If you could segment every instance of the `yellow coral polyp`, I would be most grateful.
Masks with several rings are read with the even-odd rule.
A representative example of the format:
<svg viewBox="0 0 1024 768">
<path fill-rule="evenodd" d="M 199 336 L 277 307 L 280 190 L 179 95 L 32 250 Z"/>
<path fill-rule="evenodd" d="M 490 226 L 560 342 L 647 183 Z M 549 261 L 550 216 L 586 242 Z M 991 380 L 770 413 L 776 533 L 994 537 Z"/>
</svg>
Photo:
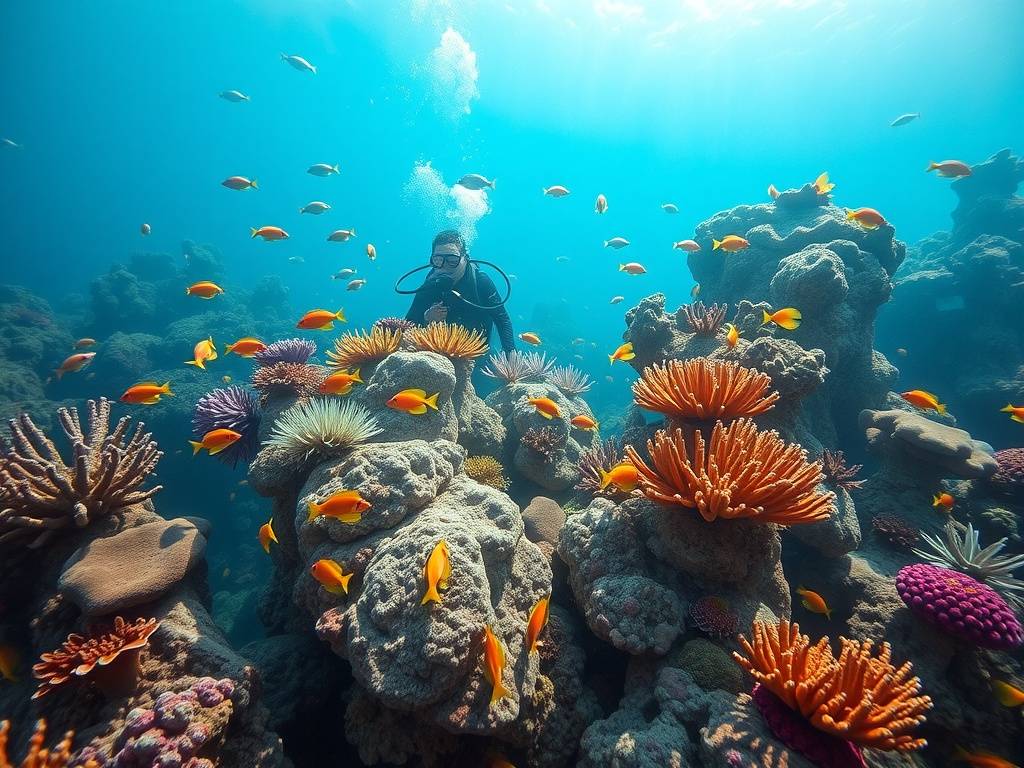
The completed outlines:
<svg viewBox="0 0 1024 768">
<path fill-rule="evenodd" d="M 375 325 L 369 333 L 363 331 L 347 332 L 338 337 L 334 343 L 334 349 L 326 352 L 328 366 L 335 369 L 343 370 L 378 361 L 398 350 L 402 335 L 401 330 L 392 330 Z"/>
<path fill-rule="evenodd" d="M 453 359 L 472 360 L 485 354 L 488 349 L 485 337 L 480 332 L 468 329 L 460 325 L 443 322 L 435 322 L 423 327 L 410 328 L 405 333 L 405 337 L 416 349 L 434 352 Z"/>
<path fill-rule="evenodd" d="M 504 469 L 501 463 L 492 457 L 482 456 L 470 456 L 465 460 L 464 469 L 468 476 L 480 483 L 503 491 L 507 489 L 509 482 L 504 475 Z"/>
</svg>

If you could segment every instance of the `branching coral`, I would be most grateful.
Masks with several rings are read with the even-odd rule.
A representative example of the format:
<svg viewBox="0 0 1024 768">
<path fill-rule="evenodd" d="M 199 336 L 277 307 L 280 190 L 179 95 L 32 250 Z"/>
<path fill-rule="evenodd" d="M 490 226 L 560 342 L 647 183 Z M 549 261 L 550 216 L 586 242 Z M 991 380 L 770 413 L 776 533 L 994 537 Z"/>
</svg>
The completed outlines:
<svg viewBox="0 0 1024 768">
<path fill-rule="evenodd" d="M 548 376 L 548 380 L 566 395 L 573 396 L 579 395 L 590 390 L 592 385 L 589 375 L 571 365 L 555 367 Z"/>
<path fill-rule="evenodd" d="M 34 733 L 29 742 L 28 750 L 21 764 L 21 768 L 64 768 L 68 765 L 71 755 L 71 747 L 74 737 L 74 731 L 68 731 L 57 745 L 50 750 L 43 746 L 46 739 L 46 719 L 41 719 L 36 722 Z M 7 749 L 11 722 L 6 720 L 0 723 L 0 768 L 14 768 L 14 764 L 9 759 Z"/>
<path fill-rule="evenodd" d="M 555 364 L 555 359 L 548 360 L 544 353 L 534 352 L 521 352 L 516 349 L 509 352 L 502 352 L 491 356 L 482 371 L 487 376 L 498 379 L 508 384 L 512 384 L 523 381 L 541 378 L 549 373 Z"/>
<path fill-rule="evenodd" d="M 41 654 L 41 661 L 33 666 L 33 675 L 41 681 L 32 699 L 40 698 L 74 677 L 88 676 L 109 696 L 123 696 L 134 690 L 139 669 L 138 653 L 159 626 L 157 619 L 138 619 L 132 624 L 116 616 L 111 631 L 103 634 L 91 633 L 89 637 L 71 633 L 59 650 Z"/>
<path fill-rule="evenodd" d="M 576 489 L 588 491 L 595 495 L 614 496 L 621 496 L 625 494 L 614 484 L 610 484 L 601 489 L 602 472 L 608 472 L 623 460 L 622 450 L 618 440 L 611 438 L 602 442 L 595 442 L 591 448 L 581 454 L 578 464 L 580 479 L 575 486 Z"/>
<path fill-rule="evenodd" d="M 268 366 L 280 363 L 293 363 L 300 364 L 307 363 L 317 350 L 315 342 L 307 339 L 293 338 L 274 342 L 268 345 L 265 349 L 255 353 L 253 357 L 254 361 L 262 366 Z"/>
<path fill-rule="evenodd" d="M 292 362 L 278 362 L 255 368 L 252 375 L 252 384 L 264 397 L 296 395 L 302 397 L 311 397 L 319 393 L 319 388 L 327 377 L 329 371 L 322 366 Z"/>
<path fill-rule="evenodd" d="M 217 389 L 203 395 L 196 404 L 192 418 L 192 430 L 197 439 L 202 440 L 203 436 L 212 430 L 226 428 L 240 433 L 242 437 L 217 454 L 220 460 L 235 466 L 239 460 L 247 462 L 253 458 L 258 448 L 258 434 L 261 418 L 260 405 L 257 397 L 250 390 L 237 386 Z"/>
<path fill-rule="evenodd" d="M 644 369 L 640 377 L 632 386 L 635 402 L 641 407 L 685 420 L 731 419 L 758 415 L 772 408 L 779 397 L 777 392 L 767 392 L 771 382 L 769 375 L 729 362 L 694 358 L 685 361 L 669 360 L 663 365 L 655 365 Z"/>
<path fill-rule="evenodd" d="M 501 463 L 492 457 L 488 456 L 471 456 L 466 458 L 464 468 L 467 475 L 478 482 L 500 490 L 507 490 L 509 483 L 508 479 L 504 475 L 504 469 Z"/>
<path fill-rule="evenodd" d="M 410 328 L 403 335 L 416 349 L 434 352 L 453 359 L 472 360 L 486 353 L 488 348 L 485 337 L 478 331 L 468 329 L 461 325 L 444 322 L 435 322 L 423 327 Z"/>
<path fill-rule="evenodd" d="M 733 653 L 734 658 L 758 683 L 820 731 L 857 745 L 881 750 L 912 751 L 926 746 L 926 740 L 912 736 L 912 730 L 923 723 L 932 703 L 930 697 L 920 695 L 921 683 L 912 673 L 912 665 L 908 661 L 897 669 L 891 662 L 891 649 L 887 642 L 882 644 L 876 657 L 872 654 L 872 641 L 859 642 L 840 637 L 841 651 L 838 659 L 834 657 L 827 636 L 812 646 L 808 637 L 799 633 L 799 625 L 783 619 L 777 624 L 754 623 L 751 643 L 741 634 L 739 641 L 742 653 Z"/>
<path fill-rule="evenodd" d="M 894 546 L 908 550 L 918 543 L 920 536 L 919 531 L 906 521 L 898 517 L 890 515 L 876 515 L 871 520 L 873 532 Z"/>
<path fill-rule="evenodd" d="M 857 475 L 864 465 L 847 465 L 843 451 L 833 451 L 824 449 L 821 459 L 825 480 L 829 485 L 849 491 L 857 489 L 864 485 L 864 480 L 857 480 Z"/>
<path fill-rule="evenodd" d="M 383 326 L 374 325 L 369 333 L 363 331 L 347 332 L 338 337 L 334 343 L 334 350 L 327 350 L 328 366 L 337 369 L 349 369 L 369 363 L 375 362 L 398 350 L 402 335 L 400 330 L 389 329 Z"/>
<path fill-rule="evenodd" d="M 638 469 L 641 490 L 649 499 L 696 509 L 706 521 L 747 517 L 758 521 L 790 525 L 823 521 L 834 511 L 835 494 L 817 492 L 816 487 L 821 478 L 821 465 L 807 461 L 805 452 L 797 445 L 787 444 L 773 431 L 760 432 L 751 420 L 741 419 L 726 427 L 719 421 L 713 429 L 710 444 L 706 445 L 700 430 L 694 431 L 692 452 L 688 452 L 683 430 L 659 430 L 647 445 L 654 467 L 648 466 L 632 445 L 625 448 L 626 455 Z"/>
<path fill-rule="evenodd" d="M 681 310 L 687 323 L 696 335 L 713 336 L 722 324 L 728 309 L 728 304 L 714 304 L 707 308 L 700 300 L 691 304 L 683 306 Z"/>
<path fill-rule="evenodd" d="M 373 323 L 373 328 L 380 328 L 393 331 L 401 332 L 416 326 L 416 323 L 405 318 L 390 316 L 380 318 Z"/>
<path fill-rule="evenodd" d="M 929 550 L 913 549 L 914 553 L 932 565 L 954 569 L 968 574 L 992 587 L 1013 603 L 1024 607 L 1024 582 L 1011 574 L 1024 565 L 1024 555 L 999 555 L 1008 540 L 1004 537 L 984 548 L 980 546 L 979 532 L 970 523 L 965 527 L 954 520 L 945 525 L 942 538 L 928 534 L 922 534 Z"/>
<path fill-rule="evenodd" d="M 550 461 L 559 447 L 560 438 L 556 430 L 550 427 L 530 428 L 521 436 L 520 441 L 523 445 L 541 455 L 545 461 Z"/>
<path fill-rule="evenodd" d="M 72 460 L 66 464 L 54 444 L 33 422 L 27 413 L 9 422 L 11 444 L 0 439 L 0 510 L 0 545 L 29 537 L 29 548 L 40 547 L 60 530 L 72 526 L 83 527 L 115 510 L 148 499 L 163 487 L 141 488 L 163 455 L 141 421 L 128 436 L 132 418 L 124 416 L 110 429 L 110 400 L 88 401 L 87 433 L 83 428 L 76 408 L 60 408 L 57 417 L 72 448 Z"/>
<path fill-rule="evenodd" d="M 314 454 L 328 456 L 342 452 L 377 435 L 381 430 L 377 422 L 367 409 L 348 401 L 340 402 L 334 399 L 321 399 L 317 398 L 296 406 L 284 412 L 279 418 L 265 444 L 285 451 L 293 461 L 302 461 Z"/>
</svg>

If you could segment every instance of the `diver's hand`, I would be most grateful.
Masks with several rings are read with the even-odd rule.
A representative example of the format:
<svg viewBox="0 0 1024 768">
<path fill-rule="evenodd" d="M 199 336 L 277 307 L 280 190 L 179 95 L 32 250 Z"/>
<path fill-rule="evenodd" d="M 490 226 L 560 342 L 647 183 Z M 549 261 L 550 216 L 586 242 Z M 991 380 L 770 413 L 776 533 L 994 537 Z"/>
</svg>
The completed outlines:
<svg viewBox="0 0 1024 768">
<path fill-rule="evenodd" d="M 426 323 L 441 322 L 445 321 L 447 317 L 448 309 L 443 303 L 438 302 L 431 305 L 424 314 L 424 319 Z"/>
</svg>

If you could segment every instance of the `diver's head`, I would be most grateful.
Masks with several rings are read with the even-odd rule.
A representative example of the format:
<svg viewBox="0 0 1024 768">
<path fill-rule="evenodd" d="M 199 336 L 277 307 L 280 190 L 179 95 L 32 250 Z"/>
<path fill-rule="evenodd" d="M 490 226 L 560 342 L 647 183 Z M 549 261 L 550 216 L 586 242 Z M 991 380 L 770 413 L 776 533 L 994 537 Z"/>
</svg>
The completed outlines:
<svg viewBox="0 0 1024 768">
<path fill-rule="evenodd" d="M 430 263 L 434 270 L 433 274 L 449 278 L 452 285 L 456 283 L 464 276 L 468 262 L 468 253 L 465 242 L 461 234 L 455 230 L 446 230 L 437 234 L 433 241 Z"/>
</svg>

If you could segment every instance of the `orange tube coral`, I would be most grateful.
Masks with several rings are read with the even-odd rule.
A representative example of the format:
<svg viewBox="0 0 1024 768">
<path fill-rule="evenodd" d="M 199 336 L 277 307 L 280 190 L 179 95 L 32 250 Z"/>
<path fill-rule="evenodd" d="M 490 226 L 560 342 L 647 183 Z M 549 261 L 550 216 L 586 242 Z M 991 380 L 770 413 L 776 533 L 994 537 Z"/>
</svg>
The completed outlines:
<svg viewBox="0 0 1024 768">
<path fill-rule="evenodd" d="M 477 331 L 472 331 L 460 325 L 443 322 L 435 322 L 423 327 L 410 328 L 405 333 L 405 337 L 417 349 L 434 352 L 450 358 L 472 360 L 486 353 L 488 348 L 485 338 Z"/>
<path fill-rule="evenodd" d="M 767 374 L 726 361 L 710 361 L 704 358 L 694 358 L 683 361 L 671 360 L 645 368 L 640 378 L 631 386 L 637 406 L 678 418 L 693 420 L 731 419 L 758 415 L 772 408 L 779 397 L 777 392 L 766 393 L 772 382 Z"/>
<path fill-rule="evenodd" d="M 21 768 L 64 768 L 70 761 L 74 731 L 68 731 L 60 742 L 51 749 L 44 748 L 47 726 L 44 718 L 37 721 L 33 735 L 29 741 L 28 750 L 21 764 Z M 0 768 L 14 768 L 14 764 L 10 760 L 7 751 L 7 746 L 10 727 L 10 721 L 5 720 L 0 725 Z M 97 766 L 91 760 L 87 765 Z"/>
<path fill-rule="evenodd" d="M 912 675 L 912 665 L 908 662 L 897 669 L 891 664 L 891 646 L 883 642 L 877 656 L 872 656 L 872 643 L 840 638 L 841 652 L 837 660 L 833 655 L 827 636 L 812 646 L 808 637 L 799 633 L 799 625 L 783 619 L 777 625 L 754 622 L 752 643 L 740 635 L 741 653 L 733 653 L 735 660 L 760 683 L 819 730 L 860 746 L 883 750 L 910 751 L 926 746 L 925 740 L 913 736 L 909 731 L 925 722 L 924 713 L 933 706 L 930 697 L 920 695 L 920 679 Z"/>
<path fill-rule="evenodd" d="M 403 331 L 375 325 L 368 334 L 364 331 L 344 333 L 335 340 L 333 349 L 326 352 L 329 367 L 337 369 L 348 369 L 371 362 L 375 362 L 398 350 Z"/>
<path fill-rule="evenodd" d="M 654 468 L 649 467 L 631 445 L 625 448 L 626 455 L 637 468 L 641 490 L 650 499 L 696 509 L 706 521 L 747 517 L 782 525 L 816 522 L 828 518 L 833 511 L 834 493 L 819 493 L 816 488 L 822 477 L 820 462 L 809 463 L 803 450 L 797 445 L 787 444 L 773 431 L 759 432 L 752 421 L 742 418 L 726 428 L 720 421 L 714 426 L 709 447 L 699 429 L 694 431 L 692 458 L 688 453 L 683 430 L 659 430 L 647 444 Z"/>
</svg>

